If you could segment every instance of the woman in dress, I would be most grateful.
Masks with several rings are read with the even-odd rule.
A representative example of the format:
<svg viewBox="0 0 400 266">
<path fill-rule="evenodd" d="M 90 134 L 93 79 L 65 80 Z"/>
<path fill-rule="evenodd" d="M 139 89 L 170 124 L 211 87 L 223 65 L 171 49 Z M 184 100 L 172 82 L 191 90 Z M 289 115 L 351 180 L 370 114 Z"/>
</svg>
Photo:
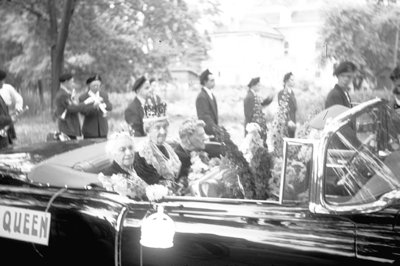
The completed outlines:
<svg viewBox="0 0 400 266">
<path fill-rule="evenodd" d="M 179 158 L 172 147 L 166 142 L 169 124 L 167 117 L 165 113 L 166 109 L 166 103 L 162 103 L 155 106 L 145 106 L 144 130 L 145 130 L 147 136 L 147 140 L 141 148 L 136 154 L 136 158 L 134 162 L 134 168 L 138 174 L 148 185 L 157 184 L 165 185 L 173 193 L 177 188 L 176 179 L 180 171 L 181 165 Z"/>
</svg>

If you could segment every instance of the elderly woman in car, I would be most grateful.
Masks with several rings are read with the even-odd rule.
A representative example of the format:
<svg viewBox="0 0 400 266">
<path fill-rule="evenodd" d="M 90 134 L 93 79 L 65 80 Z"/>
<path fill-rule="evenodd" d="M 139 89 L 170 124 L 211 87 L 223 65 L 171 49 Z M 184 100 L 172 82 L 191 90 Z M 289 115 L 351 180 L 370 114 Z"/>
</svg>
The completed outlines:
<svg viewBox="0 0 400 266">
<path fill-rule="evenodd" d="M 137 152 L 135 161 L 134 162 L 134 168 L 139 176 L 148 184 L 162 184 L 169 188 L 169 190 L 173 192 L 177 189 L 176 179 L 180 171 L 181 165 L 179 158 L 172 147 L 166 142 L 166 139 L 168 132 L 169 123 L 165 113 L 166 109 L 166 103 L 162 103 L 157 105 L 145 106 L 145 110 L 144 129 L 147 135 L 147 139 L 142 148 Z"/>
<path fill-rule="evenodd" d="M 116 133 L 113 133 L 108 139 L 106 146 L 106 152 L 112 162 L 110 166 L 100 173 L 98 177 L 104 187 L 110 191 L 114 191 L 118 193 L 135 199 L 145 199 L 154 200 L 159 199 L 152 197 L 156 194 L 162 197 L 165 188 L 158 186 L 149 186 L 136 172 L 133 167 L 133 165 L 135 158 L 135 145 L 133 137 L 127 132 L 120 132 Z M 154 190 L 158 190 L 160 193 L 154 193 Z"/>
</svg>

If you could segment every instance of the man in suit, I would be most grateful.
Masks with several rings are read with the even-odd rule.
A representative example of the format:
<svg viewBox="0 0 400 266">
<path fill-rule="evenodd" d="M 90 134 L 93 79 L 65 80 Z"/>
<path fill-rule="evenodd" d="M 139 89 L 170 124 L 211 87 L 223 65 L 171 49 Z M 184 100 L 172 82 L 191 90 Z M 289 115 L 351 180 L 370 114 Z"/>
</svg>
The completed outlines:
<svg viewBox="0 0 400 266">
<path fill-rule="evenodd" d="M 23 112 L 23 99 L 22 97 L 13 86 L 4 82 L 7 76 L 6 72 L 2 70 L 0 70 L 0 95 L 5 103 L 9 109 L 9 114 L 14 113 L 17 115 Z M 16 134 L 14 126 L 14 124 L 11 124 L 8 128 L 8 135 L 9 135 L 11 139 L 16 139 Z"/>
<path fill-rule="evenodd" d="M 0 97 L 0 149 L 6 148 L 8 145 L 12 143 L 11 138 L 10 134 L 9 136 L 9 131 L 5 128 L 11 126 L 13 122 L 13 118 L 9 115 L 8 108 L 8 107 L 2 97 L 1 95 Z"/>
<path fill-rule="evenodd" d="M 258 115 L 263 115 L 262 112 L 262 107 L 269 105 L 272 101 L 274 97 L 271 96 L 263 100 L 262 101 L 258 95 L 257 95 L 260 89 L 260 79 L 261 78 L 257 77 L 252 79 L 251 80 L 248 85 L 248 90 L 246 96 L 244 100 L 244 108 L 245 124 L 244 122 L 245 133 L 246 135 L 246 128 L 247 124 L 253 122 L 258 122 L 255 120 L 262 119 L 262 117 L 258 118 L 254 117 L 256 112 L 258 112 L 257 116 Z M 260 110 L 256 110 L 257 107 Z"/>
<path fill-rule="evenodd" d="M 214 94 L 212 92 L 215 86 L 215 80 L 213 75 L 207 68 L 200 76 L 200 83 L 202 88 L 196 99 L 196 108 L 198 119 L 205 121 L 205 132 L 209 135 L 214 135 L 214 131 L 213 127 L 218 126 L 218 110 L 217 101 Z"/>
<path fill-rule="evenodd" d="M 138 79 L 135 82 L 132 89 L 136 94 L 134 99 L 128 106 L 125 111 L 125 119 L 128 124 L 134 131 L 134 137 L 146 136 L 143 125 L 144 111 L 144 107 L 146 102 L 146 98 L 150 90 L 150 86 L 149 81 L 143 76 Z"/>
<path fill-rule="evenodd" d="M 85 107 L 85 103 L 78 103 L 78 99 L 76 99 L 76 95 L 74 87 L 75 86 L 73 77 L 71 73 L 66 73 L 61 75 L 59 79 L 60 83 L 60 87 L 55 97 L 55 111 L 54 115 L 57 120 L 58 127 L 59 131 L 65 134 L 71 139 L 76 139 L 81 136 L 81 130 L 79 118 L 78 116 L 79 112 L 83 111 Z"/>
<path fill-rule="evenodd" d="M 100 76 L 96 74 L 92 76 L 87 79 L 86 83 L 88 87 L 88 91 L 82 94 L 79 98 L 79 102 L 87 104 L 86 108 L 81 112 L 84 117 L 82 128 L 82 134 L 85 139 L 90 138 L 106 138 L 108 133 L 108 129 L 107 112 L 112 111 L 112 105 L 109 101 L 107 93 L 101 89 L 102 81 Z"/>
<path fill-rule="evenodd" d="M 348 61 L 344 61 L 339 64 L 336 68 L 333 74 L 337 77 L 338 81 L 334 88 L 328 93 L 325 104 L 325 109 L 336 104 L 342 105 L 350 108 L 352 107 L 351 100 L 349 93 L 350 85 L 352 82 L 356 68 L 354 63 Z"/>
</svg>

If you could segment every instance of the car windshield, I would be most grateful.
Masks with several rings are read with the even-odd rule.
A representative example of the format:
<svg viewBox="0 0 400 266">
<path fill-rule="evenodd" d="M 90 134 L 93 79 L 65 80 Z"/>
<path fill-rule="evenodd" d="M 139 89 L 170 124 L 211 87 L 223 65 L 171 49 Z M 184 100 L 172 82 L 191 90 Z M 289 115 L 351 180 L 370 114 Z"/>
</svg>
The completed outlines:
<svg viewBox="0 0 400 266">
<path fill-rule="evenodd" d="M 400 187 L 400 168 L 399 164 L 400 160 L 399 132 L 400 120 L 398 116 L 391 110 L 383 106 L 378 107 L 371 107 L 347 122 L 330 138 L 328 146 L 325 167 L 325 179 L 324 188 L 325 198 L 327 202 L 333 205 L 349 205 L 370 203 L 376 201 L 382 195 Z"/>
</svg>

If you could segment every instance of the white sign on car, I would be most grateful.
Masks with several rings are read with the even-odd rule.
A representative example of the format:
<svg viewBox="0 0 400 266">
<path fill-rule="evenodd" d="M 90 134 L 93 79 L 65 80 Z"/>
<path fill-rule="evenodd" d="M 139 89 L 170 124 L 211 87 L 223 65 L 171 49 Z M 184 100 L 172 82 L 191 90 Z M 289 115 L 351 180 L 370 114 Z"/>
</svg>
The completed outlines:
<svg viewBox="0 0 400 266">
<path fill-rule="evenodd" d="M 50 229 L 51 218 L 51 214 L 47 212 L 31 210 L 22 208 L 11 207 L 5 206 L 0 206 L 0 237 L 8 238 L 30 242 L 44 245 L 48 245 Z"/>
</svg>

